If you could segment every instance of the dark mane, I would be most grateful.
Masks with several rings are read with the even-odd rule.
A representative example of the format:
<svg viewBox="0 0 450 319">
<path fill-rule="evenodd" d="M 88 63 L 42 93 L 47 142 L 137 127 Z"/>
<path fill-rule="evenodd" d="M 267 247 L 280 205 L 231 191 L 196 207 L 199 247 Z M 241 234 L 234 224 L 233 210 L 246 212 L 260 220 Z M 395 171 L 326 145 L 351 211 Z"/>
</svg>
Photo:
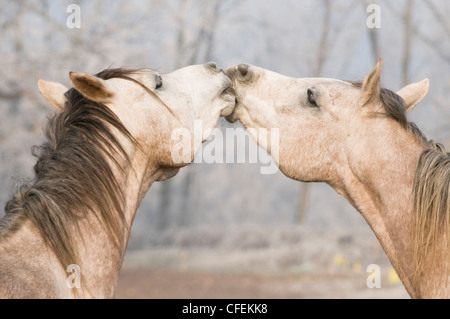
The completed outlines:
<svg viewBox="0 0 450 319">
<path fill-rule="evenodd" d="M 381 88 L 380 92 L 380 96 L 385 112 L 383 115 L 394 120 L 398 123 L 404 128 L 412 132 L 417 138 L 425 143 L 428 143 L 427 139 L 415 123 L 409 122 L 406 115 L 407 106 L 403 98 L 394 92 L 390 90 L 385 88 Z M 345 81 L 351 84 L 355 87 L 361 89 L 363 82 L 359 81 Z"/>
<path fill-rule="evenodd" d="M 53 250 L 64 269 L 70 264 L 77 263 L 77 252 L 72 240 L 77 234 L 78 219 L 93 213 L 116 244 L 121 246 L 125 218 L 123 210 L 124 198 L 113 171 L 110 162 L 117 166 L 120 172 L 124 170 L 123 163 L 129 163 L 130 159 L 112 129 L 116 130 L 137 145 L 137 143 L 116 115 L 106 106 L 87 99 L 72 87 L 64 94 L 67 100 L 64 110 L 50 118 L 45 130 L 46 142 L 38 147 L 33 147 L 32 152 L 37 159 L 34 169 L 35 175 L 31 181 L 21 186 L 15 195 L 5 205 L 5 216 L 0 222 L 0 240 L 7 237 L 16 231 L 25 220 L 30 220 L 39 231 L 46 244 Z M 103 70 L 95 76 L 103 79 L 122 78 L 137 81 L 128 77 L 139 71 L 121 68 Z"/>
</svg>

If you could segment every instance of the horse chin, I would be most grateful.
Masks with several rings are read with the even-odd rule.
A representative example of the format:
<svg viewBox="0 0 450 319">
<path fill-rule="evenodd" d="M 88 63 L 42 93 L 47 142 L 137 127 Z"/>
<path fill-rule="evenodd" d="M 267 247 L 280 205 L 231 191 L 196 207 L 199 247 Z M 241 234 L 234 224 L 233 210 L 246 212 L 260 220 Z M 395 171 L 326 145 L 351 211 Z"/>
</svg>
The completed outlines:
<svg viewBox="0 0 450 319">
<path fill-rule="evenodd" d="M 229 87 L 223 91 L 221 96 L 223 100 L 223 101 L 227 103 L 225 107 L 221 110 L 221 112 L 220 116 L 226 117 L 233 113 L 236 103 L 235 92 L 233 88 Z"/>
<path fill-rule="evenodd" d="M 231 112 L 227 115 L 225 115 L 225 117 L 226 121 L 230 123 L 234 123 L 240 119 L 239 116 L 239 111 L 240 107 L 242 107 L 236 97 L 235 104 L 235 105 Z"/>
<path fill-rule="evenodd" d="M 163 170 L 162 170 L 161 174 L 158 178 L 157 181 L 164 181 L 173 177 L 179 172 L 179 168 L 167 168 Z"/>
<path fill-rule="evenodd" d="M 228 117 L 232 114 L 234 113 L 235 104 L 233 103 L 234 104 L 229 104 L 221 111 L 220 116 L 227 118 Z"/>
<path fill-rule="evenodd" d="M 235 109 L 233 109 L 230 114 L 226 115 L 225 116 L 226 121 L 230 123 L 235 123 L 238 119 L 238 118 L 235 113 Z"/>
</svg>

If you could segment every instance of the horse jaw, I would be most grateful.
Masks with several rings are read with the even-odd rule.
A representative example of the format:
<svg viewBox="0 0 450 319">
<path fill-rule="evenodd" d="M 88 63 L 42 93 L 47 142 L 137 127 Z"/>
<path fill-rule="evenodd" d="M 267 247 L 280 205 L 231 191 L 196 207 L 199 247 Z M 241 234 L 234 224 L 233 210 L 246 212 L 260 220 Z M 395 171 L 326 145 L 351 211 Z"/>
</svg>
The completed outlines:
<svg viewBox="0 0 450 319">
<path fill-rule="evenodd" d="M 193 132 L 195 121 L 201 121 L 202 131 L 202 142 L 208 139 L 218 122 L 220 116 L 227 116 L 233 112 L 235 105 L 235 93 L 232 86 L 232 82 L 224 72 L 216 67 L 214 63 L 208 63 L 204 65 L 195 65 L 189 66 L 179 69 L 167 74 L 162 74 L 163 80 L 167 86 L 173 89 L 173 91 L 163 89 L 157 92 L 158 96 L 168 105 L 172 108 L 180 121 L 176 126 L 183 126 L 189 129 Z"/>
<path fill-rule="evenodd" d="M 179 172 L 179 168 L 169 168 L 167 169 L 163 169 L 159 170 L 159 175 L 156 181 L 164 181 L 173 177 Z"/>
</svg>

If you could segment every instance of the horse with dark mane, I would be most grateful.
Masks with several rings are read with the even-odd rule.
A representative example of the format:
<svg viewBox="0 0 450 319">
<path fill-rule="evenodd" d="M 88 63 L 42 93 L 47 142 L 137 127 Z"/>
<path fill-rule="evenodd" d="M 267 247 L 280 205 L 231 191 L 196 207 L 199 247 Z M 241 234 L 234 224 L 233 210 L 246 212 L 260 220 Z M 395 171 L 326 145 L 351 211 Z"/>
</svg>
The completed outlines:
<svg viewBox="0 0 450 319">
<path fill-rule="evenodd" d="M 72 88 L 68 89 L 60 84 L 39 80 L 40 91 L 58 111 L 49 121 L 45 131 L 47 141 L 42 146 L 32 148 L 37 161 L 34 167 L 35 178 L 20 187 L 5 207 L 5 215 L 0 222 L 0 298 L 32 298 L 113 297 L 118 276 L 135 214 L 142 199 L 152 183 L 174 176 L 182 166 L 190 163 L 173 160 L 172 147 L 175 142 L 171 132 L 178 128 L 184 128 L 193 134 L 193 120 L 202 120 L 202 139 L 191 139 L 198 144 L 205 140 L 216 125 L 219 117 L 234 107 L 234 97 L 228 77 L 212 63 L 191 66 L 163 75 L 147 69 L 107 69 L 95 75 L 70 73 Z M 200 145 L 188 144 L 185 148 L 192 150 L 191 161 Z"/>
<path fill-rule="evenodd" d="M 368 74 L 363 82 L 356 82 L 319 78 L 305 78 L 295 79 L 250 65 L 239 65 L 228 69 L 227 73 L 233 81 L 237 102 L 234 112 L 227 118 L 231 121 L 240 120 L 245 127 L 253 128 L 249 134 L 255 134 L 257 128 L 278 128 L 280 139 L 276 156 L 281 171 L 288 177 L 305 182 L 326 182 L 358 209 L 376 235 L 410 295 L 415 298 L 450 298 L 450 155 L 442 145 L 426 139 L 417 126 L 407 120 L 407 112 L 416 106 L 428 93 L 429 79 L 406 86 L 396 93 L 381 87 L 380 80 L 382 65 L 381 59 L 376 67 Z"/>
</svg>

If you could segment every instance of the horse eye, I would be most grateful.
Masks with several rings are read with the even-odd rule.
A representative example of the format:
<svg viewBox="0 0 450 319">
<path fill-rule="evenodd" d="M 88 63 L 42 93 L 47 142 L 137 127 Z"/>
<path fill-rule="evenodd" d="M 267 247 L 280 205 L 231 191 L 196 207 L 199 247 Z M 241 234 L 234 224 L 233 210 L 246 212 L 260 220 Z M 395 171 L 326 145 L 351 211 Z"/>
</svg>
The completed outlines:
<svg viewBox="0 0 450 319">
<path fill-rule="evenodd" d="M 308 101 L 312 106 L 317 107 L 318 107 L 318 106 L 315 99 L 313 91 L 310 89 L 307 90 L 307 95 Z"/>
<path fill-rule="evenodd" d="M 161 88 L 163 84 L 162 79 L 163 78 L 159 75 L 157 75 L 156 78 L 156 83 L 155 88 L 156 90 Z"/>
</svg>

